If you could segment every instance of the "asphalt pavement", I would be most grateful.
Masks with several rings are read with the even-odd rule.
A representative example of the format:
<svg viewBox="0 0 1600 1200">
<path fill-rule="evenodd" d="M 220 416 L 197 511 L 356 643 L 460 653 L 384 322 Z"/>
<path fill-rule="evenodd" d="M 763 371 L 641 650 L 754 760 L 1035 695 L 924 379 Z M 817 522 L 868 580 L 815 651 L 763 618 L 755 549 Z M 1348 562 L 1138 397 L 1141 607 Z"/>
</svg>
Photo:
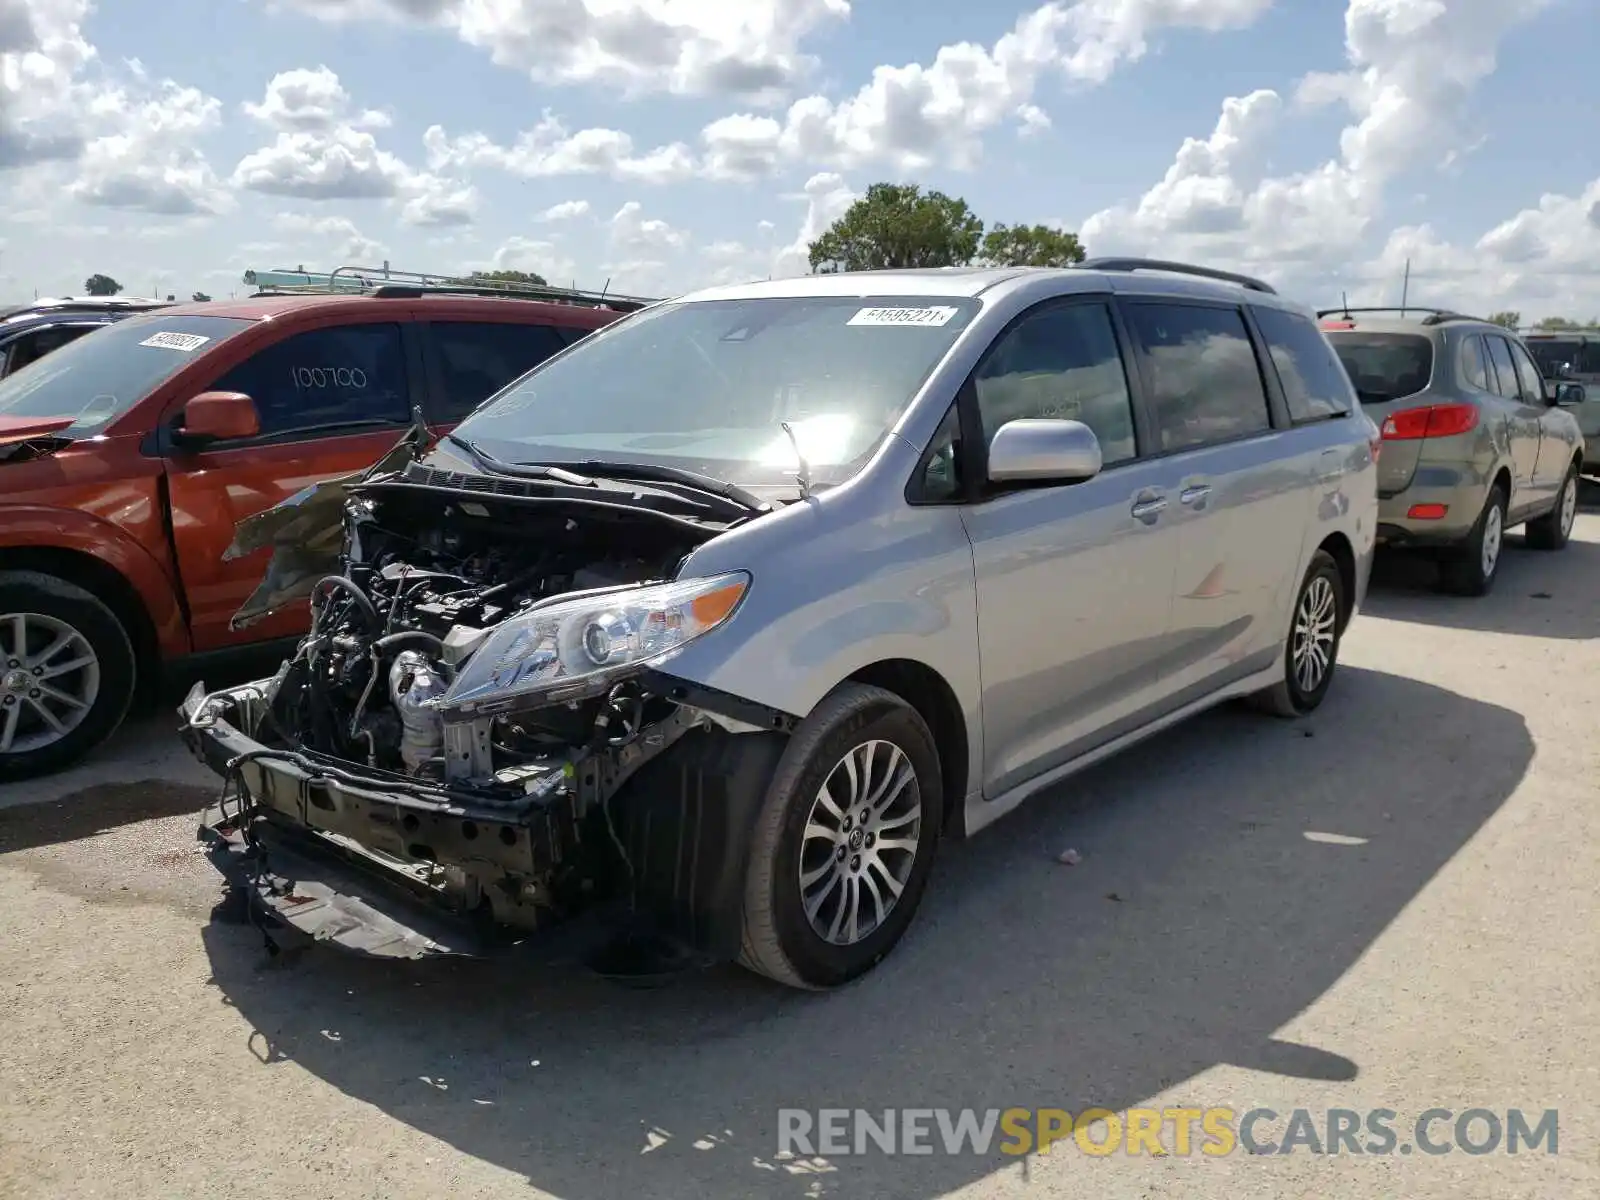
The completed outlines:
<svg viewBox="0 0 1600 1200">
<path fill-rule="evenodd" d="M 1538 1200 L 1600 1196 L 1600 634 L 1600 514 L 1590 507 L 1565 552 L 1541 555 L 1511 538 L 1495 594 L 1477 601 L 1436 596 L 1413 565 L 1389 563 L 1347 638 L 1335 691 L 1311 720 L 1281 723 L 1231 706 L 1194 720 L 1036 800 L 971 841 L 945 846 L 922 914 L 903 946 L 870 977 L 833 995 L 795 995 L 729 966 L 647 990 L 510 963 L 383 964 L 322 951 L 271 961 L 255 931 L 213 915 L 220 891 L 194 840 L 195 815 L 217 783 L 178 748 L 166 710 L 139 720 L 89 766 L 0 795 L 0 1197 L 559 1197 L 563 1200 L 753 1197 L 1272 1197 Z M 1272 1109 L 1256 1135 L 1269 1150 L 1301 1108 L 1322 1129 L 1329 1110 L 1393 1110 L 1403 1146 L 1426 1110 L 1559 1113 L 1558 1148 L 1454 1152 L 1228 1153 L 1088 1153 L 1069 1138 L 1040 1155 L 936 1153 L 780 1153 L 780 1109 L 1062 1109 Z M 1454 1117 L 1433 1127 L 1448 1144 Z"/>
</svg>

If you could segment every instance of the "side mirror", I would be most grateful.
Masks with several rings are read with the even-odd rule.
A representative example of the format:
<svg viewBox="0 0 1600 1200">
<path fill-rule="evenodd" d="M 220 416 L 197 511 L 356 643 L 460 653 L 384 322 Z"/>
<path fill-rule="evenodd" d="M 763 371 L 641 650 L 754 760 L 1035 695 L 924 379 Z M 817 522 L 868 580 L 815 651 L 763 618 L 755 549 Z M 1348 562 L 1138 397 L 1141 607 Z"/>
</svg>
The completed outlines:
<svg viewBox="0 0 1600 1200">
<path fill-rule="evenodd" d="M 1586 400 L 1586 390 L 1582 384 L 1570 382 L 1562 382 L 1554 384 L 1552 400 L 1553 404 L 1560 406 L 1574 406 L 1583 404 Z"/>
<path fill-rule="evenodd" d="M 1017 419 L 1006 423 L 993 435 L 988 452 L 988 479 L 995 483 L 1080 482 L 1097 476 L 1102 466 L 1102 452 L 1096 435 L 1088 425 L 1074 420 L 1050 419 Z"/>
<path fill-rule="evenodd" d="M 180 440 L 191 443 L 203 443 L 221 440 L 234 440 L 254 437 L 260 433 L 259 415 L 251 396 L 239 392 L 211 391 L 196 395 L 184 406 L 176 432 Z"/>
</svg>

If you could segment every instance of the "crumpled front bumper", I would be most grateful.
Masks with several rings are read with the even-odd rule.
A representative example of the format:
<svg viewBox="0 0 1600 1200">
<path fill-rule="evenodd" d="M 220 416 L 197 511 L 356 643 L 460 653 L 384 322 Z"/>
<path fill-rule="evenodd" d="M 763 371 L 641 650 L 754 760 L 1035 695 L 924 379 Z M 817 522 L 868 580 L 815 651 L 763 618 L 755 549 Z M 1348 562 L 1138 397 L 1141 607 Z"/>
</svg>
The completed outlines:
<svg viewBox="0 0 1600 1200">
<path fill-rule="evenodd" d="M 373 956 L 415 959 L 443 955 L 488 956 L 523 944 L 518 931 L 446 910 L 414 851 L 420 848 L 445 860 L 477 855 L 520 870 L 536 865 L 540 851 L 526 812 L 510 807 L 480 810 L 458 803 L 440 791 L 434 798 L 392 790 L 395 783 L 415 787 L 415 782 L 270 748 L 205 708 L 208 696 L 198 684 L 180 706 L 180 736 L 198 758 L 230 783 L 222 800 L 203 811 L 197 835 L 217 871 L 241 893 L 253 919 L 276 946 L 315 940 Z M 543 949 L 560 952 L 575 936 L 590 937 L 595 931 L 585 921 L 555 937 L 539 936 Z M 220 694 L 230 697 L 260 684 Z"/>
</svg>

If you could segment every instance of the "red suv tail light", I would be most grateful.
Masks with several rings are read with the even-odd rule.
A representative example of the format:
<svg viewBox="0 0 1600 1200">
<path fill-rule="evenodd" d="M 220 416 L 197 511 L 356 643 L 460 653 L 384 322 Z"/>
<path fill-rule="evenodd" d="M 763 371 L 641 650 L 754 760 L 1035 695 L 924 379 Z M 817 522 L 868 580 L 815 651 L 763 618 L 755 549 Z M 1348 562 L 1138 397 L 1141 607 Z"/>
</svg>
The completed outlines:
<svg viewBox="0 0 1600 1200">
<path fill-rule="evenodd" d="M 1476 406 L 1469 404 L 1449 403 L 1403 410 L 1392 414 L 1383 421 L 1381 431 L 1383 440 L 1412 440 L 1433 437 L 1446 437 L 1465 433 L 1476 427 L 1479 415 Z"/>
</svg>

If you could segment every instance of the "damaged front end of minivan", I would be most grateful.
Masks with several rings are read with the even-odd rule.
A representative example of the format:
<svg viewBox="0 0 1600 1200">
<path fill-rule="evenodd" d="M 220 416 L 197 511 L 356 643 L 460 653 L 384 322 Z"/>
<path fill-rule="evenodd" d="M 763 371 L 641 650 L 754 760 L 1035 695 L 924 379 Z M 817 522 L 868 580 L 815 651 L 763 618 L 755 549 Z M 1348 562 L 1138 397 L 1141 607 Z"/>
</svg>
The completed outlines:
<svg viewBox="0 0 1600 1200">
<path fill-rule="evenodd" d="M 682 579 L 678 567 L 698 545 L 767 511 L 759 502 L 674 481 L 583 477 L 567 471 L 507 474 L 442 469 L 413 453 L 392 455 L 365 475 L 320 485 L 259 518 L 240 547 L 275 544 L 275 565 L 241 622 L 288 602 L 310 602 L 312 628 L 273 677 L 209 694 L 198 684 L 180 708 L 184 740 L 225 781 L 219 801 L 203 815 L 199 837 L 274 946 L 310 938 L 381 956 L 479 955 L 517 944 L 559 944 L 555 929 L 648 935 L 710 960 L 735 956 L 744 836 L 794 718 L 671 675 L 675 651 L 735 617 L 751 581 L 743 572 Z M 308 527 L 317 513 L 343 527 L 339 538 Z M 338 544 L 338 556 L 319 567 L 315 548 Z"/>
</svg>

